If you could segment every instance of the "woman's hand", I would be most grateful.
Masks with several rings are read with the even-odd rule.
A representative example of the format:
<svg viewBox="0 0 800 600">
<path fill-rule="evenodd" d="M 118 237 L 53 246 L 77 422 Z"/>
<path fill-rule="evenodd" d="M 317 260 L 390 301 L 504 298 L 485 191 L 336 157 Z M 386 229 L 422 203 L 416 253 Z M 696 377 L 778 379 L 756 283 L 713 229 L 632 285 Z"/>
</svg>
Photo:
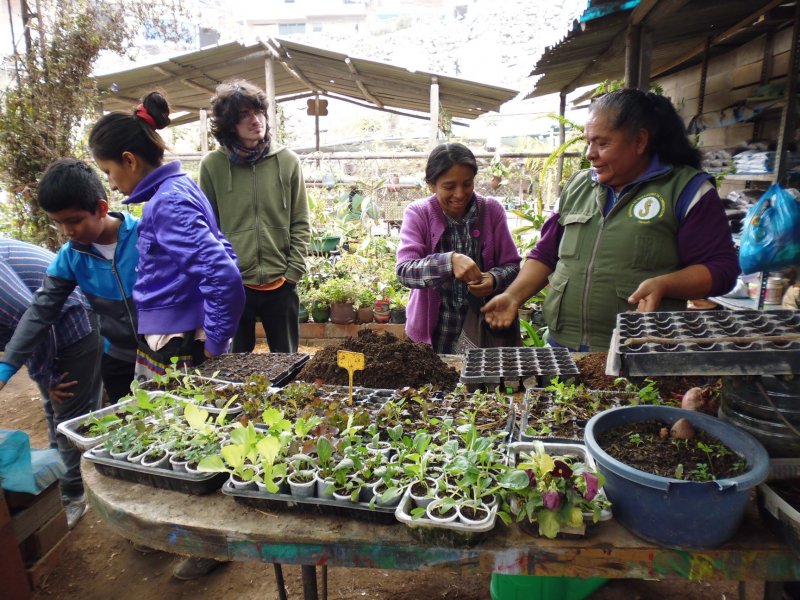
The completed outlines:
<svg viewBox="0 0 800 600">
<path fill-rule="evenodd" d="M 481 310 L 485 317 L 486 323 L 493 329 L 506 329 L 511 325 L 517 315 L 519 305 L 516 300 L 511 294 L 504 292 L 491 299 Z"/>
<path fill-rule="evenodd" d="M 481 284 L 482 274 L 480 269 L 473 259 L 466 255 L 454 252 L 452 255 L 452 265 L 453 275 L 455 279 L 463 281 L 469 284 Z"/>
<path fill-rule="evenodd" d="M 666 286 L 663 281 L 658 278 L 653 278 L 642 281 L 638 287 L 628 299 L 629 304 L 636 304 L 636 312 L 650 312 L 657 311 L 660 304 L 667 292 Z"/>
<path fill-rule="evenodd" d="M 481 274 L 481 280 L 478 282 L 474 282 L 468 283 L 468 291 L 473 295 L 480 298 L 487 297 L 494 291 L 495 283 L 494 277 L 491 273 L 487 272 Z"/>
</svg>

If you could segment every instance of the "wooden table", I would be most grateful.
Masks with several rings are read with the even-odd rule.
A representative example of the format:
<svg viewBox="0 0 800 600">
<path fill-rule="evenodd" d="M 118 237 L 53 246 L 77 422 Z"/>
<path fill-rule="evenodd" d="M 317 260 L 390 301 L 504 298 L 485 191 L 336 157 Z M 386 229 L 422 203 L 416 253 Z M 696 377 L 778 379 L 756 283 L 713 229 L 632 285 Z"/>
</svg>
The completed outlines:
<svg viewBox="0 0 800 600">
<path fill-rule="evenodd" d="M 553 540 L 530 536 L 517 528 L 500 525 L 473 548 L 423 544 L 413 538 L 406 526 L 372 524 L 342 517 L 311 515 L 288 511 L 264 512 L 242 505 L 220 491 L 204 496 L 192 496 L 102 476 L 84 460 L 83 473 L 87 498 L 94 510 L 118 535 L 172 553 L 230 560 L 304 565 L 304 585 L 317 566 L 378 568 L 383 569 L 439 569 L 468 574 L 523 574 L 546 576 L 712 580 L 764 580 L 773 582 L 800 580 L 800 562 L 777 536 L 768 531 L 754 504 L 734 540 L 717 549 L 691 551 L 659 548 L 636 537 L 613 520 L 595 525 L 586 537 L 578 540 Z M 306 598 L 316 597 L 316 582 L 312 591 L 306 590 Z"/>
</svg>

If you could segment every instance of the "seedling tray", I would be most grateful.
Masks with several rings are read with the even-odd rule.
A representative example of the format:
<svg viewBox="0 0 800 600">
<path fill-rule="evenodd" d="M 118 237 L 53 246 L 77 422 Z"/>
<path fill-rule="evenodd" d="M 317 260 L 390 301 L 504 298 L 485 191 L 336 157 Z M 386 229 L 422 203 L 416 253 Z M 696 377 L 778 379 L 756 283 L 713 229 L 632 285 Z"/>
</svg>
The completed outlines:
<svg viewBox="0 0 800 600">
<path fill-rule="evenodd" d="M 554 457 L 559 456 L 572 456 L 576 457 L 588 467 L 596 471 L 596 464 L 594 460 L 588 453 L 584 445 L 580 442 L 576 443 L 564 442 L 556 442 L 542 441 L 546 453 Z M 534 449 L 534 444 L 531 442 L 516 442 L 509 445 L 509 465 L 515 468 L 518 462 L 520 453 L 524 452 L 531 453 Z M 613 517 L 611 509 L 606 509 L 600 512 L 599 518 L 599 522 L 610 520 Z M 594 524 L 594 514 L 589 512 L 584 512 L 583 514 L 586 525 Z M 598 490 L 598 494 L 606 495 L 602 487 Z"/>
<path fill-rule="evenodd" d="M 529 442 L 534 440 L 549 441 L 565 441 L 582 444 L 584 428 L 589 419 L 572 418 L 559 426 L 555 426 L 551 435 L 530 435 L 527 431 L 529 424 L 535 418 L 534 414 L 551 414 L 556 404 L 550 393 L 543 388 L 531 388 L 526 391 L 523 403 L 518 437 L 520 442 Z M 585 390 L 584 394 L 590 394 L 597 397 L 601 403 L 596 412 L 629 404 L 638 397 L 636 393 L 601 390 Z"/>
<path fill-rule="evenodd" d="M 479 387 L 509 389 L 513 392 L 523 386 L 525 379 L 536 377 L 536 385 L 541 385 L 554 376 L 566 377 L 579 375 L 579 371 L 567 348 L 539 347 L 521 347 L 519 348 L 481 348 L 469 350 L 462 365 L 460 381 L 472 389 Z"/>
<path fill-rule="evenodd" d="M 90 450 L 83 453 L 83 458 L 94 465 L 97 471 L 103 475 L 167 490 L 176 491 L 194 495 L 202 495 L 216 491 L 229 477 L 228 473 L 204 473 L 200 475 L 179 472 L 163 468 L 148 467 L 138 464 L 95 455 Z"/>
<path fill-rule="evenodd" d="M 800 372 L 800 339 L 790 337 L 800 334 L 800 312 L 787 310 L 771 311 L 744 310 L 740 311 L 690 311 L 682 312 L 622 313 L 617 316 L 617 342 L 611 348 L 620 360 L 621 370 L 631 376 L 688 375 L 740 375 L 791 374 Z"/>
<path fill-rule="evenodd" d="M 485 538 L 486 534 L 495 527 L 498 505 L 496 504 L 491 508 L 489 521 L 481 525 L 469 525 L 456 521 L 449 523 L 438 523 L 426 517 L 422 517 L 415 519 L 411 516 L 411 511 L 414 507 L 410 485 L 405 491 L 401 500 L 394 512 L 396 519 L 409 527 L 409 532 L 415 539 L 427 544 L 457 547 L 472 546 Z"/>
<path fill-rule="evenodd" d="M 93 417 L 101 418 L 125 409 L 126 406 L 129 406 L 136 400 L 132 398 L 113 405 L 67 420 L 58 424 L 57 431 L 67 437 L 73 445 L 83 451 L 85 451 L 101 443 L 109 434 L 105 434 L 94 436 L 87 436 L 80 433 L 83 424 L 86 423 Z"/>
<path fill-rule="evenodd" d="M 245 370 L 252 369 L 249 374 L 265 374 L 273 387 L 280 387 L 292 381 L 311 356 L 306 353 L 234 353 L 221 355 L 205 361 L 198 369 L 201 375 L 228 382 L 241 383 L 246 379 L 241 373 Z"/>
<path fill-rule="evenodd" d="M 395 518 L 395 508 L 381 507 L 376 505 L 373 509 L 368 503 L 356 503 L 316 497 L 301 498 L 288 494 L 272 494 L 255 490 L 244 490 L 234 488 L 227 479 L 222 486 L 222 493 L 231 496 L 239 503 L 263 510 L 288 510 L 312 514 L 343 516 L 377 524 L 393 524 L 397 522 Z"/>
</svg>

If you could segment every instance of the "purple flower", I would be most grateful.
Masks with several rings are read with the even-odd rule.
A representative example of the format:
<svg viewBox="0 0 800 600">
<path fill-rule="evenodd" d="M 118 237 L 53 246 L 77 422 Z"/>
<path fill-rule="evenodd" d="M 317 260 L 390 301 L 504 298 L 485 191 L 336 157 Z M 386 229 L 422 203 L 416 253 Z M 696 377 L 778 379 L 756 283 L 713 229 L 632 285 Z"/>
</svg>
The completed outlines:
<svg viewBox="0 0 800 600">
<path fill-rule="evenodd" d="M 536 485 L 537 481 L 535 473 L 532 469 L 526 469 L 525 471 L 528 477 L 529 481 L 529 487 L 534 488 Z"/>
<path fill-rule="evenodd" d="M 544 493 L 542 497 L 544 507 L 551 510 L 558 510 L 561 505 L 564 494 L 554 490 L 551 490 Z"/>
<path fill-rule="evenodd" d="M 554 460 L 554 467 L 552 473 L 554 477 L 569 478 L 572 476 L 572 470 L 567 464 L 560 460 Z"/>
<path fill-rule="evenodd" d="M 598 480 L 597 476 L 588 472 L 583 472 L 582 475 L 585 481 L 586 487 L 586 491 L 584 495 L 585 500 L 590 501 L 595 497 L 598 491 Z"/>
</svg>

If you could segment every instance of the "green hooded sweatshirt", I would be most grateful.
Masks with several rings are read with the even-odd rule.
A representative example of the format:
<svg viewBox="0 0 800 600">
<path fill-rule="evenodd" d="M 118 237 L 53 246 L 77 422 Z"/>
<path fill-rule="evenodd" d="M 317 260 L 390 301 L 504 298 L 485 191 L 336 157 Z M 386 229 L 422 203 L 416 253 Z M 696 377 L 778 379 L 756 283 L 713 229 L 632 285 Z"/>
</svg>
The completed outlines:
<svg viewBox="0 0 800 600">
<path fill-rule="evenodd" d="M 199 185 L 208 198 L 216 215 L 220 228 L 232 245 L 238 257 L 238 266 L 245 285 L 261 285 L 273 282 L 283 277 L 293 282 L 298 282 L 306 271 L 305 258 L 310 237 L 309 215 L 305 186 L 299 159 L 295 153 L 279 144 L 273 143 L 267 155 L 253 165 L 238 165 L 231 162 L 225 149 L 221 148 L 206 155 L 200 164 Z"/>
</svg>

